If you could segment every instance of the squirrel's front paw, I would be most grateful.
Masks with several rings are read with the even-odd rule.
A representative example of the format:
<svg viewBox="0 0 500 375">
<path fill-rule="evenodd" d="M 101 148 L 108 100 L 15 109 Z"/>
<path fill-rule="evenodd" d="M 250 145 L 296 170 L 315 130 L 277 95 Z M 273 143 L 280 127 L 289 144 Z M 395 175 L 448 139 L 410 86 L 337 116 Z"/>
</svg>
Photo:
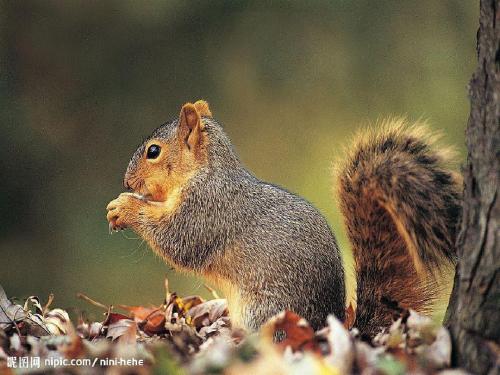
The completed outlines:
<svg viewBox="0 0 500 375">
<path fill-rule="evenodd" d="M 109 223 L 109 227 L 111 231 L 118 231 L 134 225 L 139 214 L 141 207 L 142 200 L 136 195 L 132 193 L 121 193 L 118 197 L 110 202 L 107 207 L 107 219 Z"/>
</svg>

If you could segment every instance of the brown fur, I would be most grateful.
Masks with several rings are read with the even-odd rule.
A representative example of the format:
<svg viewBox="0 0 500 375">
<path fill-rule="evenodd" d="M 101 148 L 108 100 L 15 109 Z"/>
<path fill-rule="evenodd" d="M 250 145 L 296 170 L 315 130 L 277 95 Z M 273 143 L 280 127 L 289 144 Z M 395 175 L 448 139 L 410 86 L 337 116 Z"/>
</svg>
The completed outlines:
<svg viewBox="0 0 500 375">
<path fill-rule="evenodd" d="M 199 114 L 203 117 L 207 117 L 211 118 L 212 117 L 212 113 L 207 102 L 203 100 L 199 100 L 195 102 L 194 105 Z"/>
<path fill-rule="evenodd" d="M 109 204 L 107 218 L 113 230 L 129 227 L 134 228 L 144 236 L 147 241 L 151 243 L 148 232 L 140 229 L 142 222 L 157 222 L 173 214 L 182 202 L 182 192 L 187 183 L 206 162 L 206 154 L 204 144 L 206 140 L 203 132 L 204 126 L 200 113 L 212 116 L 207 102 L 198 100 L 195 104 L 187 103 L 182 107 L 179 117 L 179 137 L 173 142 L 167 142 L 158 138 L 151 139 L 145 143 L 143 154 L 137 159 L 135 168 L 127 171 L 123 184 L 136 194 L 123 193 Z M 149 147 L 154 144 L 161 147 L 161 153 L 157 159 L 147 159 L 146 154 Z"/>
<path fill-rule="evenodd" d="M 151 139 L 146 143 L 143 157 L 138 160 L 138 164 L 134 170 L 125 175 L 125 185 L 135 192 L 149 198 L 154 201 L 163 202 L 168 200 L 170 195 L 181 190 L 195 173 L 199 167 L 205 164 L 206 154 L 203 145 L 205 141 L 201 116 L 195 105 L 188 103 L 182 107 L 180 114 L 180 133 L 177 144 L 167 143 L 160 139 Z M 161 146 L 161 155 L 156 159 L 147 159 L 145 155 L 149 146 L 155 144 Z M 188 149 L 184 148 L 184 144 L 189 145 Z M 208 104 L 203 102 L 208 110 Z M 195 152 L 190 152 L 191 148 Z M 169 173 L 164 173 L 165 169 Z"/>
<path fill-rule="evenodd" d="M 355 325 L 365 337 L 371 337 L 383 327 L 390 325 L 393 315 L 401 309 L 411 309 L 424 313 L 430 312 L 432 304 L 438 293 L 437 273 L 455 260 L 456 225 L 460 214 L 460 179 L 455 174 L 444 167 L 449 159 L 449 151 L 443 148 L 439 151 L 433 147 L 434 140 L 424 125 L 409 126 L 401 120 L 391 120 L 381 125 L 381 131 L 368 130 L 356 137 L 355 146 L 350 148 L 346 164 L 339 168 L 339 198 L 347 229 L 353 248 L 357 281 L 357 308 Z"/>
</svg>

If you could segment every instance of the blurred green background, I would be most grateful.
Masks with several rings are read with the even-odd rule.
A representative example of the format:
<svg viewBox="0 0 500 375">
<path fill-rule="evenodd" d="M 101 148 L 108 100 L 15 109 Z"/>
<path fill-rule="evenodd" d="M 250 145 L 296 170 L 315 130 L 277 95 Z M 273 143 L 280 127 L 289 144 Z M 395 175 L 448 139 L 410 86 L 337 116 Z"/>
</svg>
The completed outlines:
<svg viewBox="0 0 500 375">
<path fill-rule="evenodd" d="M 443 130 L 446 142 L 456 145 L 464 159 L 464 131 L 469 109 L 466 86 L 475 66 L 475 40 L 479 5 L 474 1 L 358 1 L 336 0 L 300 2 L 186 1 L 1 1 L 0 6 L 0 170 L 2 190 L 0 197 L 0 283 L 10 295 L 20 296 L 56 294 L 55 306 L 96 311 L 74 295 L 79 291 L 107 304 L 160 304 L 163 297 L 163 277 L 168 275 L 172 289 L 184 294 L 205 294 L 202 281 L 177 274 L 158 259 L 132 231 L 110 236 L 105 216 L 105 205 L 122 191 L 122 177 L 131 155 L 144 136 L 164 121 L 175 117 L 183 103 L 201 98 L 208 100 L 216 118 L 223 123 L 243 161 L 258 177 L 276 183 L 307 198 L 325 214 L 341 242 L 352 291 L 352 266 L 340 216 L 332 194 L 330 169 L 357 127 L 390 115 L 404 115 L 411 119 L 427 118 L 434 129 Z"/>
</svg>

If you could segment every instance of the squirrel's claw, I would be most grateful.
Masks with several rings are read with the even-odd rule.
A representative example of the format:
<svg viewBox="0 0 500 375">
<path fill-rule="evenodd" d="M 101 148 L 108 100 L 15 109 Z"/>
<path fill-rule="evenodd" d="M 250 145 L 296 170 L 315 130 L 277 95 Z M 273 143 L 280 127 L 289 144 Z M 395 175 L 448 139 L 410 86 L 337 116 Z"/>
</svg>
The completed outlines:
<svg viewBox="0 0 500 375">
<path fill-rule="evenodd" d="M 110 202 L 106 207 L 107 211 L 107 220 L 109 223 L 109 227 L 110 233 L 119 231 L 129 227 L 133 221 L 134 223 L 133 214 L 138 211 L 136 206 L 138 201 L 142 201 L 141 197 L 136 194 L 128 193 L 122 193 L 115 199 Z"/>
<path fill-rule="evenodd" d="M 115 199 L 108 204 L 106 208 L 107 212 L 107 219 L 109 223 L 109 228 L 110 234 L 111 234 L 118 231 L 123 228 L 118 224 L 118 221 L 120 217 L 120 206 L 119 201 L 120 197 L 116 198 L 118 199 Z"/>
</svg>

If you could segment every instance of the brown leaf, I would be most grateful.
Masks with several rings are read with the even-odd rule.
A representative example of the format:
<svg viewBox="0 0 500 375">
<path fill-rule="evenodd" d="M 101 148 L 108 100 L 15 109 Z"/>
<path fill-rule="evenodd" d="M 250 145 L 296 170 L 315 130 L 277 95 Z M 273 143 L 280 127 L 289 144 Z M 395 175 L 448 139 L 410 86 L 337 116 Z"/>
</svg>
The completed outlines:
<svg viewBox="0 0 500 375">
<path fill-rule="evenodd" d="M 350 302 L 348 308 L 346 308 L 345 313 L 344 327 L 349 330 L 354 326 L 354 324 L 356 317 L 356 312 L 353 306 L 352 302 Z"/>
<path fill-rule="evenodd" d="M 141 322 L 145 320 L 154 312 L 161 308 L 162 307 L 158 307 L 150 306 L 152 307 L 136 306 L 118 305 L 118 307 L 129 312 L 130 313 L 132 318 L 134 318 L 137 322 Z"/>
<path fill-rule="evenodd" d="M 166 323 L 165 311 L 160 308 L 155 310 L 144 319 L 139 325 L 139 326 L 146 334 L 151 335 L 157 334 L 165 332 L 165 321 Z"/>
<path fill-rule="evenodd" d="M 108 326 L 121 320 L 128 320 L 131 318 L 127 316 L 122 314 L 110 312 L 108 312 L 108 313 L 105 320 L 102 324 L 104 325 L 102 326 Z"/>
<path fill-rule="evenodd" d="M 141 330 L 143 330 L 146 334 L 151 335 L 157 334 L 165 332 L 165 322 L 166 320 L 164 307 L 153 307 L 133 306 L 119 305 L 119 307 L 125 310 L 129 311 Z"/>
<path fill-rule="evenodd" d="M 315 339 L 315 332 L 306 320 L 293 312 L 287 310 L 270 319 L 262 329 L 263 335 L 269 339 L 275 341 L 278 346 L 282 351 L 289 347 L 293 350 L 291 351 L 308 350 L 321 354 L 321 349 Z"/>
</svg>

